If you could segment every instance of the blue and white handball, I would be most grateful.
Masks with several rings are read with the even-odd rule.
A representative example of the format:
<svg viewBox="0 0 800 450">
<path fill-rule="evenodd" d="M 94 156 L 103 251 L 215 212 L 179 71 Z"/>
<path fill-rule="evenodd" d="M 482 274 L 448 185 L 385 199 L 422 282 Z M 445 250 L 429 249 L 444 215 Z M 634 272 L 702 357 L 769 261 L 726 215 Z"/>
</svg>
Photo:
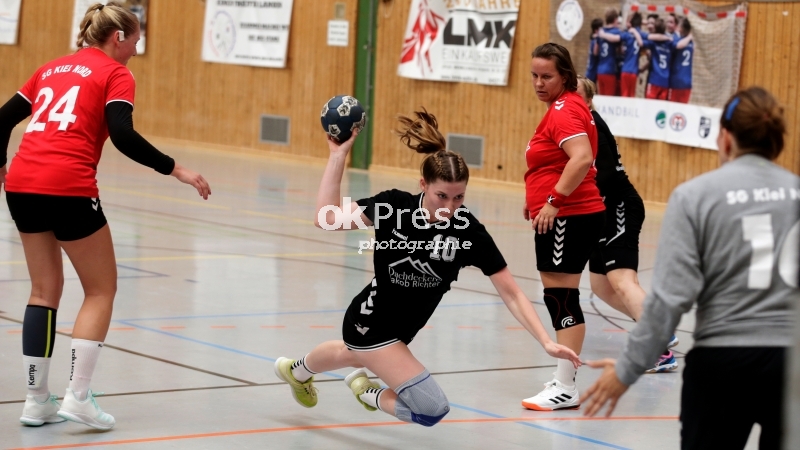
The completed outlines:
<svg viewBox="0 0 800 450">
<path fill-rule="evenodd" d="M 344 95 L 339 95 L 330 99 L 323 107 L 321 113 L 321 121 L 323 129 L 334 139 L 338 142 L 344 142 L 348 140 L 355 130 L 361 131 L 364 127 L 366 123 L 366 114 L 360 102 L 355 97 Z"/>
</svg>

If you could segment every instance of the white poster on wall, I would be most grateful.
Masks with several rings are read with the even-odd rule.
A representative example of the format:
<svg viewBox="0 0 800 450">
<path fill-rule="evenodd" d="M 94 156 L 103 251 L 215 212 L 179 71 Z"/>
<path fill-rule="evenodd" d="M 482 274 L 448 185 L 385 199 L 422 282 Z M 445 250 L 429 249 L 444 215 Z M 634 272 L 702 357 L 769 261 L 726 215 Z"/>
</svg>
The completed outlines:
<svg viewBox="0 0 800 450">
<path fill-rule="evenodd" d="M 18 27 L 20 10 L 21 0 L 0 0 L 0 44 L 14 45 L 17 41 Z"/>
<path fill-rule="evenodd" d="M 285 67 L 293 2 L 292 0 L 264 1 L 206 0 L 206 6 L 202 48 L 202 60 L 220 63 L 281 68 Z"/>
<path fill-rule="evenodd" d="M 149 0 L 121 0 L 122 5 L 127 8 L 139 18 L 140 28 L 140 39 L 137 44 L 137 54 L 141 55 L 145 53 L 145 48 L 147 21 L 147 9 Z M 107 4 L 109 0 L 75 0 L 75 5 L 73 17 L 72 32 L 70 42 L 70 46 L 72 50 L 77 50 L 76 44 L 81 22 L 85 16 L 89 7 L 96 3 Z"/>
<path fill-rule="evenodd" d="M 518 15 L 520 0 L 496 1 L 460 0 L 413 0 L 404 39 L 398 71 L 399 76 L 418 79 L 496 85 L 507 85 L 513 42 Z"/>
<path fill-rule="evenodd" d="M 660 100 L 650 100 L 635 98 L 597 95 L 593 99 L 595 108 L 615 136 L 649 140 L 657 140 L 687 146 L 717 150 L 716 139 L 719 132 L 719 124 L 722 109 Z"/>
</svg>

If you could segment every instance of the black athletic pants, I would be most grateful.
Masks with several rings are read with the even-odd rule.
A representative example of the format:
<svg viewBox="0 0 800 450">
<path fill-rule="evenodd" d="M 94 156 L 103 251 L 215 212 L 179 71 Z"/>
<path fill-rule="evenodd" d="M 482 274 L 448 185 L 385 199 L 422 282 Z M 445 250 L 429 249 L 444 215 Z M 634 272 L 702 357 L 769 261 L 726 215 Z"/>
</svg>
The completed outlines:
<svg viewBox="0 0 800 450">
<path fill-rule="evenodd" d="M 754 423 L 758 423 L 762 426 L 759 450 L 780 450 L 783 431 L 783 414 L 786 347 L 696 347 L 687 354 L 683 380 L 680 420 L 682 424 L 681 437 L 681 450 L 741 449 L 745 446 Z"/>
</svg>

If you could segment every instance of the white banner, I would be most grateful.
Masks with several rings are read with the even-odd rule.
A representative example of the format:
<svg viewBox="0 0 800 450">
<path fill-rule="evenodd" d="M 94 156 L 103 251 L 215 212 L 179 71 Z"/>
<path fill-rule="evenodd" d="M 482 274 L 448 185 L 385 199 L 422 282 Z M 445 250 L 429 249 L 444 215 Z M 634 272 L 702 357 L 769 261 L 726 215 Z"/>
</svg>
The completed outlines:
<svg viewBox="0 0 800 450">
<path fill-rule="evenodd" d="M 21 0 L 0 0 L 0 44 L 13 45 L 17 43 L 18 26 Z"/>
<path fill-rule="evenodd" d="M 465 82 L 490 85 L 506 85 L 508 77 L 514 35 L 517 22 L 520 0 L 509 1 L 457 0 L 413 0 L 405 34 L 398 75 L 409 78 L 453 82 Z"/>
<path fill-rule="evenodd" d="M 143 55 L 145 51 L 147 16 L 148 0 L 116 0 L 121 2 L 123 6 L 127 8 L 136 15 L 140 23 L 140 39 L 136 45 L 137 55 Z M 72 34 L 69 47 L 73 50 L 77 50 L 76 42 L 80 29 L 80 24 L 84 17 L 89 7 L 96 3 L 107 4 L 109 0 L 75 0 L 75 6 L 73 15 Z"/>
<path fill-rule="evenodd" d="M 716 139 L 719 132 L 719 124 L 722 109 L 660 100 L 650 100 L 635 98 L 597 95 L 592 99 L 596 110 L 608 125 L 614 136 L 650 140 L 665 141 L 671 143 L 687 146 L 717 150 Z"/>
<path fill-rule="evenodd" d="M 201 60 L 220 63 L 285 68 L 293 0 L 264 1 L 206 0 L 205 20 Z"/>
</svg>

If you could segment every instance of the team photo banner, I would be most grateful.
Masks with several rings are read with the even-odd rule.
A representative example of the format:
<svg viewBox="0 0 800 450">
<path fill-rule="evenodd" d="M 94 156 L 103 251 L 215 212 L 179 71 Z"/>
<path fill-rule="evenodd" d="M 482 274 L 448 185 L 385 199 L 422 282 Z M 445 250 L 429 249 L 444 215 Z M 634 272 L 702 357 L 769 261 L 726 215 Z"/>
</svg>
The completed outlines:
<svg viewBox="0 0 800 450">
<path fill-rule="evenodd" d="M 719 123 L 722 109 L 667 101 L 599 95 L 594 97 L 593 102 L 596 110 L 608 125 L 615 136 L 649 140 L 656 140 L 676 144 L 713 150 L 717 150 L 716 139 L 719 132 Z"/>
<path fill-rule="evenodd" d="M 286 66 L 286 61 L 290 26 L 293 4 L 293 0 L 267 1 L 212 0 L 206 0 L 206 6 L 202 50 L 202 60 L 210 62 L 265 67 L 282 68 Z"/>
<path fill-rule="evenodd" d="M 117 0 L 126 8 L 130 10 L 139 19 L 140 27 L 140 39 L 137 44 L 137 54 L 142 55 L 145 53 L 146 43 L 147 17 L 148 0 Z M 75 0 L 75 4 L 72 27 L 72 37 L 70 41 L 70 46 L 72 50 L 77 50 L 76 43 L 81 21 L 89 7 L 96 3 L 107 4 L 109 0 Z"/>
<path fill-rule="evenodd" d="M 567 47 L 571 54 L 576 70 L 597 84 L 599 97 L 595 104 L 615 135 L 714 149 L 720 111 L 727 99 L 737 91 L 742 57 L 747 16 L 746 2 L 719 7 L 711 7 L 692 0 L 551 0 L 551 40 Z M 625 114 L 607 117 L 598 105 L 606 107 L 606 112 L 621 111 Z M 702 136 L 708 128 L 707 118 L 714 120 L 707 138 Z"/>
<path fill-rule="evenodd" d="M 0 0 L 0 44 L 13 45 L 17 43 L 18 28 L 20 9 L 21 0 Z"/>
<path fill-rule="evenodd" d="M 409 78 L 453 82 L 463 82 L 488 85 L 507 85 L 513 42 L 518 16 L 520 0 L 501 0 L 489 2 L 482 0 L 413 0 L 404 39 L 398 71 L 398 75 Z"/>
</svg>

